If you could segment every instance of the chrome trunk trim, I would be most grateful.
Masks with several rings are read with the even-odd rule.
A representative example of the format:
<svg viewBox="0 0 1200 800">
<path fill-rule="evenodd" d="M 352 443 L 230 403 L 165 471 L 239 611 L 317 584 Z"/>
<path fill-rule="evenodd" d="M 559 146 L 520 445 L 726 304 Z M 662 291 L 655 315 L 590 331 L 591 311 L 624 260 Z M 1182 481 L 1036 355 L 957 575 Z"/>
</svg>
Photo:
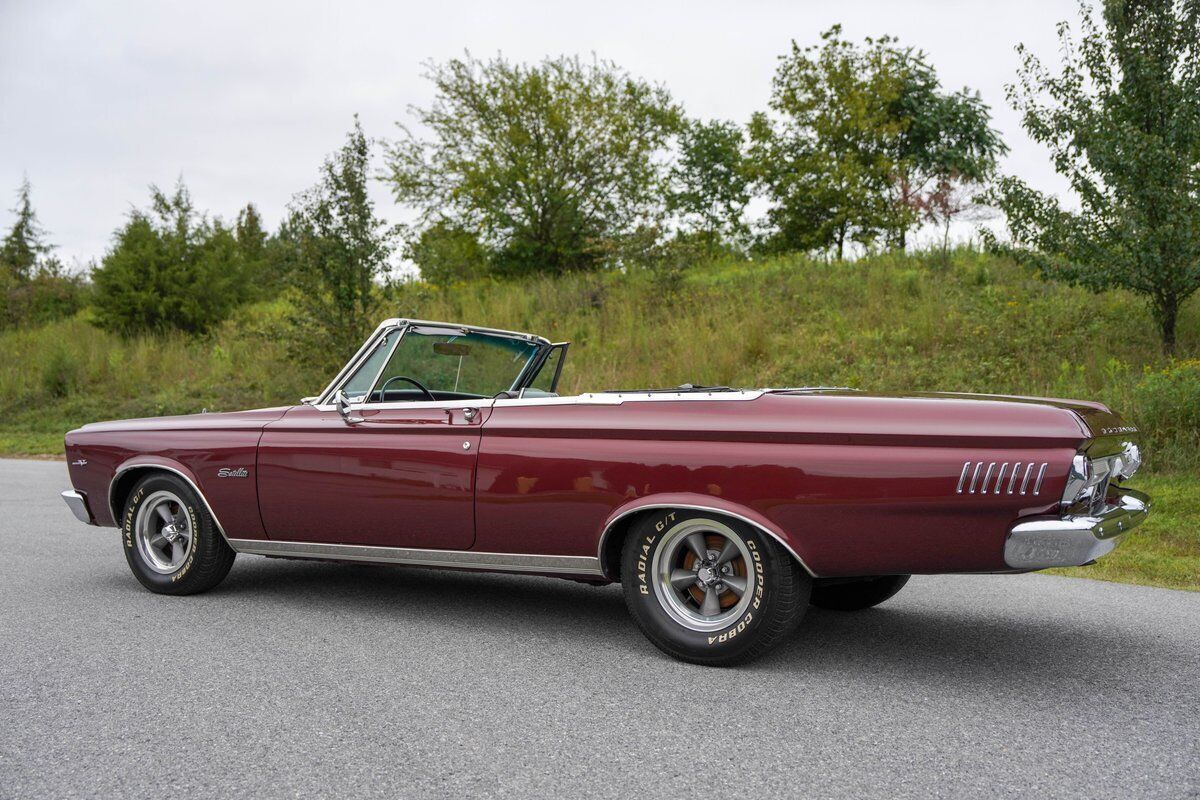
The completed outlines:
<svg viewBox="0 0 1200 800">
<path fill-rule="evenodd" d="M 599 560 L 594 557 L 463 551 L 268 540 L 233 539 L 228 542 L 238 553 L 295 558 L 348 561 L 510 572 L 525 572 L 603 577 Z"/>
</svg>

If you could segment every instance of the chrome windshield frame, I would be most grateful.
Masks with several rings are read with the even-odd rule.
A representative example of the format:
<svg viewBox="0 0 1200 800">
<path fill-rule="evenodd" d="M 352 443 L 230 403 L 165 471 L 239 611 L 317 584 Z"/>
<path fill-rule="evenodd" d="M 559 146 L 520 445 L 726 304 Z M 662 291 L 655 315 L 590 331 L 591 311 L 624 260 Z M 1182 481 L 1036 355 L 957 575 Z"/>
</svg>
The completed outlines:
<svg viewBox="0 0 1200 800">
<path fill-rule="evenodd" d="M 537 349 L 517 375 L 508 391 L 517 390 L 536 375 L 536 370 L 531 368 L 542 363 L 544 354 L 554 346 L 548 339 L 527 333 L 437 321 L 392 318 L 381 323 L 311 405 L 319 407 L 330 405 L 336 392 L 357 372 L 358 367 L 372 354 L 381 341 L 393 331 L 399 329 L 400 333 L 390 349 L 393 353 L 408 331 L 467 334 L 472 333 L 503 338 L 517 339 L 535 345 Z M 389 352 L 372 384 L 372 389 L 392 356 Z"/>
</svg>

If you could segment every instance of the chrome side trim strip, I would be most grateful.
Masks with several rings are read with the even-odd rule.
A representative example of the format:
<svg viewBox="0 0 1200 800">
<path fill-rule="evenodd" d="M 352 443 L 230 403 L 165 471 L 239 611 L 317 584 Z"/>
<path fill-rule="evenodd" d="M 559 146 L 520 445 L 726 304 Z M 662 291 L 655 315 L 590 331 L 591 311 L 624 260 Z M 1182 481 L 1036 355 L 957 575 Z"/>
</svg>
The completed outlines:
<svg viewBox="0 0 1200 800">
<path fill-rule="evenodd" d="M 965 462 L 956 488 L 956 493 L 960 494 L 963 492 L 965 480 L 970 470 L 972 462 Z"/>
<path fill-rule="evenodd" d="M 1033 491 L 1033 495 L 1038 495 L 1040 491 L 1048 464 L 1043 462 L 1038 472 L 1038 473 L 1035 485 Z"/>
<path fill-rule="evenodd" d="M 955 490 L 956 494 L 965 493 L 987 495 L 1014 494 L 1020 478 L 1020 494 L 1025 495 L 1028 491 L 1034 495 L 1039 495 L 1048 466 L 1048 462 L 1041 463 L 1031 490 L 1029 485 L 1034 477 L 1035 462 L 1014 462 L 1011 473 L 1008 470 L 1011 462 L 999 462 L 967 461 L 963 465 Z M 1022 480 L 1020 477 L 1021 467 L 1025 465 L 1025 473 Z M 1000 465 L 999 472 L 995 473 L 996 464 Z M 1008 474 L 1008 485 L 1004 486 Z M 993 473 L 996 478 L 993 485 Z M 970 473 L 970 481 L 966 480 Z M 985 462 L 987 466 L 984 471 Z"/>
<path fill-rule="evenodd" d="M 196 494 L 204 505 L 218 531 L 228 544 L 233 548 L 233 541 L 228 537 L 206 497 L 196 484 L 186 475 L 175 468 L 158 464 L 139 463 L 123 466 L 115 472 L 108 489 L 108 502 L 114 520 L 118 528 L 122 527 L 120 510 L 115 507 L 113 492 L 116 482 L 122 474 L 131 470 L 138 469 L 167 471 L 176 475 L 185 481 Z"/>
<path fill-rule="evenodd" d="M 268 540 L 235 539 L 228 542 L 239 553 L 297 558 L 354 561 L 377 563 L 500 571 L 602 576 L 599 559 L 585 556 L 569 556 L 426 549 Z"/>
<path fill-rule="evenodd" d="M 1023 463 L 1019 461 L 1015 463 L 1015 464 L 1007 489 L 1007 494 L 1012 495 L 1014 491 L 1014 487 L 1017 479 L 1018 474 Z"/>
<path fill-rule="evenodd" d="M 777 535 L 756 522 L 742 515 L 722 509 L 708 506 L 672 503 L 664 503 L 641 506 L 627 511 L 614 518 L 605 529 L 598 541 L 596 562 L 600 565 L 603 575 L 603 555 L 606 542 L 610 533 L 619 521 L 630 515 L 644 511 L 658 509 L 680 509 L 704 511 L 740 520 L 769 536 L 784 548 L 801 566 L 811 577 L 818 577 L 788 543 L 784 541 Z M 619 580 L 619 575 L 614 577 Z"/>
<path fill-rule="evenodd" d="M 1033 462 L 1029 462 L 1026 469 L 1025 475 L 1022 481 L 1020 489 L 1020 495 L 1025 495 L 1031 477 L 1034 464 Z"/>
<path fill-rule="evenodd" d="M 970 484 L 969 493 L 975 493 L 980 470 L 981 470 L 984 462 L 977 462 Z"/>
</svg>

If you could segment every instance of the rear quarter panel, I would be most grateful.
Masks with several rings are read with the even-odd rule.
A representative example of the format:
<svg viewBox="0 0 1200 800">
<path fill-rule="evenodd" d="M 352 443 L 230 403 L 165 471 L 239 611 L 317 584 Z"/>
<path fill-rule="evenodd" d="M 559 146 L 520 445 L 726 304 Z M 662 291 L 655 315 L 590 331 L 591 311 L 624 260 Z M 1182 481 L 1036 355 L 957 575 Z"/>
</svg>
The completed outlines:
<svg viewBox="0 0 1200 800">
<path fill-rule="evenodd" d="M 508 405 L 498 401 L 484 428 L 478 465 L 475 550 L 593 556 L 606 523 L 628 509 L 684 496 L 717 508 L 739 509 L 783 538 L 814 574 L 825 576 L 926 572 L 1003 570 L 1003 540 L 1015 518 L 1052 511 L 1061 495 L 1070 461 L 1083 437 L 1078 420 L 1065 411 L 1035 405 L 808 395 L 786 396 L 767 394 L 755 400 L 625 402 L 619 405 Z M 965 461 L 1028 462 L 1049 463 L 1039 495 L 955 493 Z"/>
</svg>

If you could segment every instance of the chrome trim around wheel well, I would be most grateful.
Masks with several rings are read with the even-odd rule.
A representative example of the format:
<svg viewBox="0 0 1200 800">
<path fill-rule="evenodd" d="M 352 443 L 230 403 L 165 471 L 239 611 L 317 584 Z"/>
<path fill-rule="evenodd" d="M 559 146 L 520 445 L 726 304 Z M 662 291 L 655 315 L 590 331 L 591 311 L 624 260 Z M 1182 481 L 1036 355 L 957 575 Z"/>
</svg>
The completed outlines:
<svg viewBox="0 0 1200 800">
<path fill-rule="evenodd" d="M 229 543 L 239 553 L 281 557 L 332 560 L 512 572 L 559 574 L 599 577 L 603 576 L 598 559 L 582 556 L 526 554 L 339 544 L 330 543 L 237 539 Z"/>
<path fill-rule="evenodd" d="M 176 468 L 154 463 L 136 463 L 119 467 L 110 481 L 108 492 L 108 502 L 116 527 L 121 528 L 121 514 L 115 503 L 114 490 L 122 475 L 131 471 L 138 470 L 153 471 L 157 470 L 172 473 L 184 480 L 200 499 L 221 536 L 236 552 L 237 550 L 224 530 L 206 497 L 195 482 L 188 475 Z"/>
<path fill-rule="evenodd" d="M 610 521 L 601 536 L 597 548 L 597 560 L 604 576 L 619 581 L 620 575 L 609 575 L 609 566 L 605 562 L 605 548 L 609 535 L 620 522 L 630 516 L 641 512 L 662 509 L 678 509 L 703 511 L 735 519 L 750 525 L 773 539 L 787 551 L 812 578 L 819 577 L 804 561 L 787 542 L 778 535 L 758 522 L 740 514 L 716 507 L 692 504 L 670 503 L 661 503 L 638 506 L 621 513 Z"/>
</svg>

